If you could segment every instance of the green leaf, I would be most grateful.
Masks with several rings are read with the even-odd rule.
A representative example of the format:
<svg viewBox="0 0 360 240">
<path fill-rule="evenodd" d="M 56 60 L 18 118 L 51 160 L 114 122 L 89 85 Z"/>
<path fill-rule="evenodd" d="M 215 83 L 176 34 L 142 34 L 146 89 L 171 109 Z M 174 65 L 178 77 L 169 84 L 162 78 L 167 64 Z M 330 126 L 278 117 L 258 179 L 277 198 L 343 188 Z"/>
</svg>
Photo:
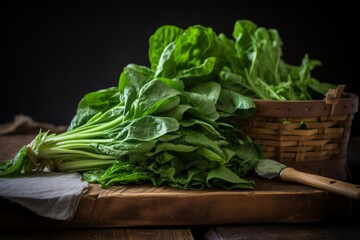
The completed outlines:
<svg viewBox="0 0 360 240">
<path fill-rule="evenodd" d="M 214 103 L 215 104 L 218 100 L 221 90 L 221 86 L 219 83 L 210 81 L 209 82 L 201 83 L 196 85 L 187 91 L 197 93 L 204 96 Z"/>
<path fill-rule="evenodd" d="M 195 119 L 191 119 L 186 121 L 184 120 L 183 120 L 179 122 L 181 126 L 186 127 L 190 127 L 192 126 L 199 131 L 198 127 L 199 126 L 200 126 L 208 133 L 213 135 L 217 137 L 219 137 L 221 136 L 219 132 L 214 126 L 216 124 L 211 124 L 207 122 L 201 120 Z M 198 126 L 193 126 L 195 125 L 199 125 Z"/>
<path fill-rule="evenodd" d="M 176 47 L 174 51 L 174 58 L 177 65 L 177 70 L 186 69 L 194 67 L 199 66 L 209 57 L 216 57 L 218 49 L 216 47 L 217 42 L 217 37 L 214 31 L 210 28 L 199 25 L 195 25 L 187 28 L 175 41 Z"/>
<path fill-rule="evenodd" d="M 147 156 L 151 156 L 157 154 L 161 152 L 171 151 L 176 152 L 190 152 L 194 151 L 199 147 L 182 144 L 176 144 L 168 142 L 164 142 L 157 145 L 154 152 L 149 152 L 148 150 Z"/>
<path fill-rule="evenodd" d="M 155 76 L 157 77 L 172 78 L 176 76 L 176 63 L 174 59 L 173 53 L 176 47 L 175 43 L 169 43 L 164 49 L 161 55 L 158 63 L 156 69 Z"/>
<path fill-rule="evenodd" d="M 309 82 L 308 88 L 309 87 L 315 91 L 325 96 L 327 92 L 331 89 L 336 89 L 337 85 L 329 83 L 320 82 L 316 80 Z"/>
<path fill-rule="evenodd" d="M 133 64 L 128 64 L 123 70 L 123 71 L 120 76 L 119 83 L 119 90 L 122 94 L 123 93 L 125 88 L 129 85 L 131 85 L 135 87 L 136 92 L 139 92 L 140 90 L 143 86 L 145 84 L 149 81 L 154 78 L 155 72 L 150 69 L 147 67 L 139 65 Z"/>
<path fill-rule="evenodd" d="M 73 118 L 68 128 L 70 130 L 78 127 L 86 123 L 91 118 L 98 113 L 106 111 L 111 108 L 120 103 L 120 95 L 118 89 L 115 87 L 111 87 L 107 89 L 103 89 L 93 92 L 87 93 L 79 102 L 76 114 Z"/>
<path fill-rule="evenodd" d="M 143 116 L 150 114 L 161 107 L 161 105 L 170 104 L 164 108 L 169 110 L 177 106 L 180 103 L 178 98 L 172 98 L 181 94 L 180 92 L 175 89 L 170 87 L 163 82 L 157 79 L 153 79 L 142 86 L 138 94 L 138 109 L 141 113 L 142 117 Z M 172 102 L 169 101 L 172 100 Z"/>
<path fill-rule="evenodd" d="M 206 181 L 208 186 L 211 187 L 215 186 L 230 190 L 231 189 L 237 188 L 248 189 L 255 189 L 255 182 L 253 181 L 248 181 L 244 179 L 241 178 L 233 172 L 224 166 L 220 166 L 217 168 L 211 169 L 208 174 Z"/>
<path fill-rule="evenodd" d="M 154 34 L 150 36 L 149 43 L 149 49 L 148 53 L 151 66 L 151 69 L 156 70 L 162 54 L 165 48 L 171 43 L 175 41 L 178 36 L 182 34 L 184 30 L 176 26 L 170 25 L 163 25 L 156 30 Z"/>
<path fill-rule="evenodd" d="M 199 65 L 182 70 L 181 70 L 177 73 L 176 78 L 182 79 L 183 81 L 187 83 L 187 85 L 193 86 L 194 84 L 192 83 L 194 77 L 195 78 L 203 77 L 211 74 L 215 66 L 216 61 L 216 57 L 210 57 L 203 60 L 205 61 L 199 64 Z M 189 79 L 191 80 L 186 80 Z"/>
<path fill-rule="evenodd" d="M 223 165 L 227 162 L 223 158 L 214 152 L 206 148 L 202 147 L 203 148 L 200 148 L 195 152 L 199 154 L 199 155 L 204 157 L 210 161 L 215 162 L 219 164 Z"/>
<path fill-rule="evenodd" d="M 257 28 L 257 25 L 253 22 L 249 20 L 239 20 L 235 22 L 235 23 L 232 36 L 235 40 L 235 45 L 237 53 L 239 57 L 240 58 L 244 58 L 248 50 L 252 45 L 252 37 Z"/>
<path fill-rule="evenodd" d="M 253 101 L 249 98 L 238 93 L 230 90 L 223 89 L 221 92 L 219 99 L 216 106 L 218 110 L 228 113 L 233 113 L 236 111 L 239 113 L 238 116 L 243 117 L 248 117 L 254 115 L 256 111 L 256 106 Z"/>
<path fill-rule="evenodd" d="M 120 142 L 114 141 L 116 142 L 111 142 L 106 144 L 104 143 L 93 143 L 91 144 L 98 153 L 115 157 L 116 159 L 120 159 L 123 156 L 135 153 L 144 153 L 148 152 L 155 146 L 156 142 L 154 141 L 145 141 L 147 142 L 140 141 L 136 141 Z"/>
<path fill-rule="evenodd" d="M 166 112 L 161 113 L 161 116 L 170 117 L 172 117 L 178 120 L 179 122 L 183 117 L 184 113 L 188 111 L 190 109 L 192 109 L 192 107 L 188 105 L 183 104 L 179 104 L 174 108 Z"/>
<path fill-rule="evenodd" d="M 215 104 L 212 100 L 202 94 L 197 93 L 193 92 L 185 92 L 182 94 L 186 97 L 186 101 L 187 101 L 189 105 L 193 106 L 196 110 L 198 112 L 206 118 L 210 120 L 211 121 L 216 121 L 219 117 Z"/>
<path fill-rule="evenodd" d="M 192 132 L 194 133 L 184 135 L 181 140 L 185 143 L 194 146 L 199 146 L 207 148 L 213 151 L 218 154 L 218 155 L 223 156 L 223 152 L 217 142 L 203 134 L 196 132 Z"/>
<path fill-rule="evenodd" d="M 26 165 L 30 160 L 28 157 L 28 151 L 26 146 L 23 146 L 18 152 L 14 158 L 8 161 L 4 162 L 0 162 L 0 177 L 15 177 L 19 176 Z"/>
<path fill-rule="evenodd" d="M 118 133 L 110 134 L 110 137 L 115 139 L 118 141 L 127 141 L 131 140 L 146 141 L 151 141 L 156 139 L 168 133 L 178 130 L 179 125 L 176 119 L 169 117 L 144 116 L 144 117 L 138 118 L 128 122 Z"/>
</svg>

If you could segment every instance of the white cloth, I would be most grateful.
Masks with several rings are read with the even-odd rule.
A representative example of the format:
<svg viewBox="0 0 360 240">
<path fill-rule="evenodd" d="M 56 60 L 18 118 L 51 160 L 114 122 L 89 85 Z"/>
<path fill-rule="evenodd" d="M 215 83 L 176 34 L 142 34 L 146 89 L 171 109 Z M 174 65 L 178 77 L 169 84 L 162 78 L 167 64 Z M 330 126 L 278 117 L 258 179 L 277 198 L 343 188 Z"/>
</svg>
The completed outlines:
<svg viewBox="0 0 360 240">
<path fill-rule="evenodd" d="M 49 173 L 41 173 L 25 177 L 9 178 L 0 178 L 0 196 L 11 200 L 29 209 L 38 215 L 58 220 L 69 220 L 74 216 L 81 198 L 88 188 L 88 183 L 84 181 L 79 173 L 58 173 L 53 172 Z"/>
</svg>

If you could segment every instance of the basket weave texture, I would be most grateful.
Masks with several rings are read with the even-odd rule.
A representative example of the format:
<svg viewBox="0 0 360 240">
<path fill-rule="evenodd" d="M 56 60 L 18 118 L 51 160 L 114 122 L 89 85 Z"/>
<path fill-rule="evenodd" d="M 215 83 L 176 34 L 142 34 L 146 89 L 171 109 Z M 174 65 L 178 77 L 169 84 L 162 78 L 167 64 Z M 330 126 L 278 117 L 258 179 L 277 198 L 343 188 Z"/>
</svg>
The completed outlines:
<svg viewBox="0 0 360 240">
<path fill-rule="evenodd" d="M 323 100 L 290 100 L 286 101 L 272 100 L 254 100 L 257 110 L 256 116 L 246 119 L 239 119 L 238 124 L 245 134 L 250 137 L 261 147 L 265 154 L 266 158 L 278 160 L 288 166 L 293 167 L 301 171 L 333 178 L 341 180 L 346 180 L 349 176 L 346 162 L 347 148 L 350 135 L 352 121 L 355 113 L 358 111 L 358 97 L 354 94 L 347 94 L 343 97 L 339 98 L 329 95 Z"/>
</svg>

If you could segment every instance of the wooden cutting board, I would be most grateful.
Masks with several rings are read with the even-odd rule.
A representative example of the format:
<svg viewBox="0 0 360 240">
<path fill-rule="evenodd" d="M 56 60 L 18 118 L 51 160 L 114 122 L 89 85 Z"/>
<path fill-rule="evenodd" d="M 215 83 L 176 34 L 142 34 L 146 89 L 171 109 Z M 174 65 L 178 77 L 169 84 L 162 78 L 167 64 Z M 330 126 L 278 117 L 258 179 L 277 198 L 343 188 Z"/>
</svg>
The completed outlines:
<svg viewBox="0 0 360 240">
<path fill-rule="evenodd" d="M 24 208 L 6 199 L 0 198 L 0 209 L 1 213 L 0 224 L 1 228 L 13 229 L 22 228 L 47 228 L 112 227 L 145 226 L 178 226 L 201 225 L 216 225 L 250 223 L 283 223 L 329 221 L 336 221 L 350 219 L 352 214 L 352 204 L 353 200 L 324 191 L 305 186 L 273 180 L 264 179 L 254 176 L 248 176 L 258 184 L 256 190 L 243 190 L 229 191 L 217 189 L 198 191 L 192 191 L 180 190 L 168 187 L 154 187 L 150 185 L 137 185 L 114 187 L 103 189 L 96 184 L 90 184 L 89 191 L 83 195 L 73 220 L 67 221 L 50 220 L 36 215 Z M 24 144 L 31 140 L 33 136 L 14 136 L 0 136 L 0 160 L 7 160 Z"/>
</svg>

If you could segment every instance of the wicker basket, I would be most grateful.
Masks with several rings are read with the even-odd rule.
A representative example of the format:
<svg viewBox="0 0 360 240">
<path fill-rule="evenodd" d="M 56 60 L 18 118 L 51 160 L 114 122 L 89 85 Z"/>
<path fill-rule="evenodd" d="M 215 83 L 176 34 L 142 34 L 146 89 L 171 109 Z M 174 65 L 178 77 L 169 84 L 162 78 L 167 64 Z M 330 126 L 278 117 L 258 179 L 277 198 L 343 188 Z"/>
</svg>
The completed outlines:
<svg viewBox="0 0 360 240">
<path fill-rule="evenodd" d="M 266 158 L 278 160 L 288 166 L 294 167 L 298 170 L 341 180 L 346 180 L 349 176 L 346 162 L 347 146 L 349 140 L 352 122 L 354 115 L 358 109 L 358 97 L 354 94 L 345 94 L 341 97 L 344 86 L 340 85 L 337 89 L 329 91 L 324 100 L 302 100 L 298 101 L 292 100 L 287 101 L 271 100 L 254 100 L 255 104 L 257 108 L 257 112 L 254 117 L 246 119 L 239 119 L 238 123 L 246 135 L 250 136 L 264 151 Z"/>
</svg>

